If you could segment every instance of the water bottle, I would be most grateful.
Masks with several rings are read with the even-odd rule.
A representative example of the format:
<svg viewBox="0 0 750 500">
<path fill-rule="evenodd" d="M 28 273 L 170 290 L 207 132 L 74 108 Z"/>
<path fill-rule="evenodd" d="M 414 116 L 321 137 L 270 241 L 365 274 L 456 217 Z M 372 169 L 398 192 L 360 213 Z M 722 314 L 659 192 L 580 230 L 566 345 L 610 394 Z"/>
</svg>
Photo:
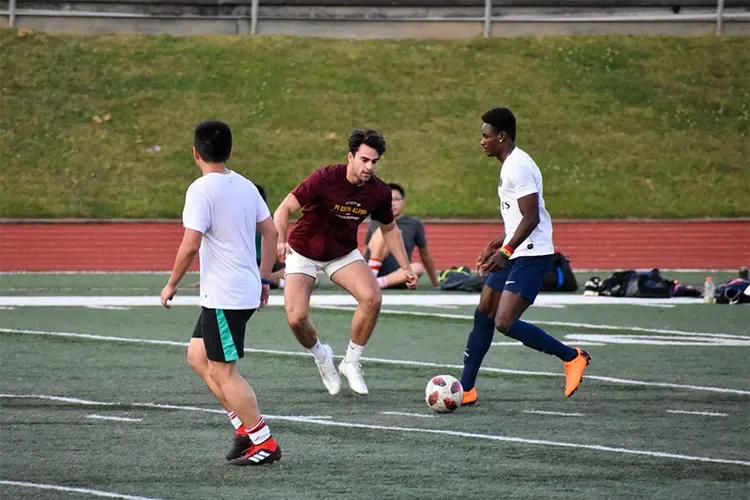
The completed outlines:
<svg viewBox="0 0 750 500">
<path fill-rule="evenodd" d="M 713 281 L 711 276 L 708 276 L 704 284 L 704 293 L 703 295 L 704 303 L 710 304 L 715 302 L 715 296 L 714 298 L 715 289 L 715 285 Z"/>
</svg>

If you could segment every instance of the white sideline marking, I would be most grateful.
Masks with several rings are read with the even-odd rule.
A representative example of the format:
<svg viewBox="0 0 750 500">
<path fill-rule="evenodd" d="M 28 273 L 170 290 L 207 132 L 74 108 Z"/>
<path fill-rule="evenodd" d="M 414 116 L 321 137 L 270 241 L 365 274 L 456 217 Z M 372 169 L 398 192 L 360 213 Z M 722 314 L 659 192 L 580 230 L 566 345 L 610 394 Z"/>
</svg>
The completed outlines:
<svg viewBox="0 0 750 500">
<path fill-rule="evenodd" d="M 157 498 L 128 495 L 92 489 L 85 488 L 69 487 L 50 484 L 37 483 L 18 481 L 0 480 L 0 484 L 14 486 L 51 490 L 76 493 L 87 494 L 92 496 L 130 500 L 161 500 Z"/>
<path fill-rule="evenodd" d="M 599 445 L 592 445 L 506 436 L 447 430 L 365 424 L 347 422 L 295 416 L 273 415 L 264 415 L 264 418 L 286 421 L 308 423 L 327 426 L 412 433 L 418 433 L 444 435 L 488 440 L 502 442 L 507 442 L 556 447 L 583 449 L 616 453 L 702 462 L 750 466 L 750 461 L 685 455 L 665 452 L 632 449 Z M 197 411 L 226 414 L 220 410 L 174 405 L 111 403 L 98 403 L 102 404 L 124 406 L 152 406 L 156 408 Z M 0 397 L 16 397 L 8 394 L 0 394 Z M 32 395 L 24 395 L 23 397 L 36 397 Z"/>
<path fill-rule="evenodd" d="M 423 418 L 434 418 L 436 415 L 414 413 L 395 411 L 385 411 L 380 413 L 384 415 L 405 416 Z"/>
<path fill-rule="evenodd" d="M 28 330 L 5 328 L 0 328 L 0 332 L 13 333 L 58 337 L 82 338 L 86 339 L 130 343 L 139 343 L 185 347 L 189 343 L 164 340 L 144 339 L 108 336 L 80 333 Z M 586 374 L 585 379 L 590 380 L 596 380 L 619 384 L 670 388 L 733 394 L 750 395 L 750 391 L 746 390 L 725 388 L 709 386 L 701 386 L 660 382 L 652 382 Z M 407 360 L 396 360 L 392 359 L 363 357 L 362 360 L 385 364 L 411 367 L 416 366 L 454 369 L 459 370 L 463 369 L 463 365 Z M 485 367 L 481 367 L 480 372 L 498 373 L 518 375 L 552 377 L 563 377 L 564 373 L 550 372 L 542 372 Z M 245 348 L 243 352 L 284 356 L 311 357 L 308 352 Z M 339 354 L 334 358 L 343 358 Z"/>
<path fill-rule="evenodd" d="M 667 413 L 680 414 L 698 415 L 707 416 L 729 416 L 725 413 L 716 412 L 702 411 L 695 411 L 673 410 L 667 410 L 666 409 Z"/>
<path fill-rule="evenodd" d="M 545 415 L 562 416 L 566 416 L 581 417 L 586 415 L 579 413 L 569 413 L 552 411 L 532 410 L 527 410 L 522 413 L 537 414 Z"/>
<path fill-rule="evenodd" d="M 130 307 L 118 306 L 96 305 L 90 305 L 85 307 L 93 309 L 115 310 L 130 310 Z"/>
<path fill-rule="evenodd" d="M 75 306 L 98 305 L 144 306 L 160 306 L 159 296 L 0 296 L 0 305 L 13 306 Z M 598 305 L 630 305 L 663 304 L 670 305 L 701 304 L 703 299 L 678 297 L 663 299 L 628 298 L 598 296 L 588 297 L 580 295 L 544 293 L 539 295 L 535 301 L 535 306 Z M 433 307 L 441 305 L 456 306 L 476 306 L 479 302 L 480 294 L 423 294 L 412 293 L 408 294 L 383 294 L 383 306 L 404 305 Z M 357 306 L 357 302 L 351 295 L 343 294 L 312 294 L 311 305 Z M 197 295 L 177 295 L 171 303 L 174 306 L 198 306 L 201 298 Z M 284 300 L 282 295 L 272 295 L 269 299 L 269 306 L 283 306 Z"/>
<path fill-rule="evenodd" d="M 138 418 L 118 417 L 94 414 L 86 415 L 86 418 L 93 419 L 106 420 L 126 422 L 140 422 L 144 419 Z"/>
</svg>

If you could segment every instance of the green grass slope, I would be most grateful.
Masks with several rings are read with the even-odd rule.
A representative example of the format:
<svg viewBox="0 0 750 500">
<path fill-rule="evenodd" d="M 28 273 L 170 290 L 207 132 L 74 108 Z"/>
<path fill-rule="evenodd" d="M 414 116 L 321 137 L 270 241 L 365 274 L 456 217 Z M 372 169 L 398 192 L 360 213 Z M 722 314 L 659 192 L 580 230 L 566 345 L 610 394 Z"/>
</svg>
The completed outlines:
<svg viewBox="0 0 750 500">
<path fill-rule="evenodd" d="M 535 158 L 545 177 L 545 197 L 554 218 L 750 216 L 747 194 L 750 189 L 750 37 L 564 37 L 454 41 L 367 41 L 282 37 L 65 36 L 0 29 L 0 192 L 0 217 L 179 217 L 187 184 L 199 174 L 191 159 L 192 130 L 199 120 L 213 118 L 228 121 L 236 135 L 232 167 L 268 189 L 272 208 L 306 175 L 322 165 L 345 160 L 347 134 L 357 126 L 380 128 L 389 144 L 378 174 L 386 180 L 402 183 L 408 190 L 411 212 L 426 217 L 497 217 L 497 163 L 484 157 L 478 144 L 482 112 L 496 104 L 511 107 L 518 117 L 518 144 Z M 112 118 L 97 124 L 93 116 Z"/>
</svg>

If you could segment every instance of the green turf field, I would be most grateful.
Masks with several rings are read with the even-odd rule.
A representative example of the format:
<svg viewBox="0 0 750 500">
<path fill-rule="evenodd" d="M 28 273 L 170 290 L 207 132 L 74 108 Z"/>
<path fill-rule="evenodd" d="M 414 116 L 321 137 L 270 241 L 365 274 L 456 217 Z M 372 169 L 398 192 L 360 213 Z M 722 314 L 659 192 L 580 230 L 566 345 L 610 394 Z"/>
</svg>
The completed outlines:
<svg viewBox="0 0 750 500">
<path fill-rule="evenodd" d="M 274 305 L 252 317 L 241 371 L 255 388 L 263 411 L 284 452 L 281 463 L 260 468 L 235 468 L 225 465 L 223 455 L 231 440 L 231 424 L 185 361 L 185 347 L 198 313 L 195 306 L 175 306 L 171 311 L 155 306 L 112 305 L 157 295 L 166 275 L 0 275 L 0 422 L 0 499 L 84 499 L 107 494 L 136 499 L 230 499 L 258 497 L 284 499 L 583 498 L 746 499 L 750 475 L 750 307 L 650 302 L 626 305 L 569 304 L 580 295 L 545 296 L 525 317 L 544 326 L 550 334 L 590 351 L 594 359 L 579 392 L 565 400 L 560 362 L 497 336 L 478 379 L 479 404 L 442 416 L 431 412 L 424 403 L 424 386 L 433 374 L 458 374 L 472 310 L 470 294 L 390 292 L 363 364 L 371 395 L 359 398 L 345 388 L 333 398 L 323 388 L 312 360 L 299 346 L 286 326 L 282 308 Z M 312 317 L 324 338 L 341 355 L 346 345 L 351 311 L 318 307 L 341 296 L 326 282 L 314 293 Z M 8 305 L 31 297 L 50 302 L 76 296 L 115 297 L 106 308 Z M 699 283 L 703 275 L 672 273 L 684 283 Z M 183 300 L 195 299 L 195 290 L 182 293 Z"/>
<path fill-rule="evenodd" d="M 111 35 L 81 36 L 28 33 L 5 28 L 0 29 L 0 151 L 8 151 L 0 175 L 0 217 L 179 218 L 187 185 L 199 175 L 191 157 L 193 127 L 202 119 L 223 119 L 234 128 L 234 156 L 229 166 L 266 187 L 272 208 L 313 169 L 346 159 L 348 134 L 356 127 L 378 127 L 388 140 L 388 150 L 377 173 L 387 181 L 405 185 L 411 214 L 426 217 L 496 218 L 497 162 L 484 157 L 479 146 L 482 113 L 494 106 L 508 106 L 518 115 L 518 145 L 534 157 L 544 175 L 545 201 L 554 217 L 594 218 L 725 217 L 750 216 L 745 194 L 750 190 L 747 160 L 750 154 L 750 40 L 740 36 L 670 37 L 586 36 L 447 41 L 387 40 L 352 40 L 288 37 L 207 36 L 195 37 Z"/>
</svg>

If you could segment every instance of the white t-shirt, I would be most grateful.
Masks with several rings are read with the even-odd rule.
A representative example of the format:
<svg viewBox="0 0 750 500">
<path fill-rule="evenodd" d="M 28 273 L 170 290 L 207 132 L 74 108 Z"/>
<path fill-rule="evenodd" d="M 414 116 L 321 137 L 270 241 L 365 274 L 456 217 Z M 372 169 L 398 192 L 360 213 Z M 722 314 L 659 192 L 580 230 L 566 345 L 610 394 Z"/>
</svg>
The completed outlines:
<svg viewBox="0 0 750 500">
<path fill-rule="evenodd" d="M 260 304 L 261 280 L 257 263 L 255 242 L 256 224 L 270 217 L 269 209 L 254 184 L 236 172 L 231 171 L 227 174 L 211 173 L 195 180 L 187 190 L 183 216 L 183 227 L 201 232 L 203 237 L 200 249 L 200 304 L 207 308 L 232 310 L 257 308 Z"/>
<path fill-rule="evenodd" d="M 554 253 L 551 218 L 545 207 L 543 196 L 542 176 L 540 170 L 531 157 L 517 146 L 505 160 L 501 168 L 498 195 L 500 199 L 501 214 L 504 222 L 505 230 L 504 246 L 510 241 L 522 219 L 522 215 L 518 203 L 519 199 L 534 193 L 538 193 L 539 217 L 539 223 L 528 238 L 516 248 L 511 258 L 550 255 Z"/>
</svg>

